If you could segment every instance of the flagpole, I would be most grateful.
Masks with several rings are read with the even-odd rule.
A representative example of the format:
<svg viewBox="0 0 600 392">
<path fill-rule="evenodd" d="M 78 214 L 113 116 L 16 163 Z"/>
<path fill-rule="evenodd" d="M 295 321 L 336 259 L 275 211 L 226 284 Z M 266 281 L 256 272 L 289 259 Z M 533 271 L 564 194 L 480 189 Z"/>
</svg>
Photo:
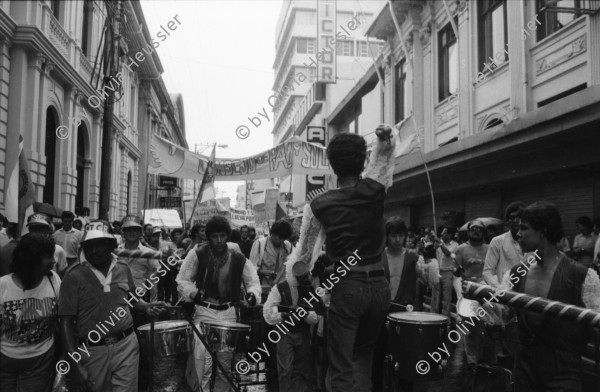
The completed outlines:
<svg viewBox="0 0 600 392">
<path fill-rule="evenodd" d="M 147 201 L 148 195 L 149 183 L 150 173 L 148 172 L 147 171 L 145 188 L 144 195 L 143 212 L 143 216 L 142 220 L 145 226 L 146 222 L 147 223 L 145 220 L 146 211 L 147 207 Z"/>
<path fill-rule="evenodd" d="M 189 218 L 188 225 L 189 226 L 191 226 L 191 222 L 193 218 L 196 207 L 199 201 L 204 189 L 206 179 L 208 172 L 208 165 L 203 175 L 202 181 L 200 187 L 197 197 L 193 206 L 193 208 Z M 215 154 L 216 148 L 216 144 L 218 143 L 215 143 L 213 147 L 213 160 Z"/>
<path fill-rule="evenodd" d="M 429 187 L 432 205 L 433 223 L 434 231 L 437 232 L 435 203 L 433 190 L 429 172 L 428 167 L 424 158 L 423 153 L 421 148 L 425 146 L 420 146 L 420 135 L 417 135 L 419 139 L 419 148 L 421 159 L 423 163 Z M 388 4 L 389 8 L 398 36 L 403 51 L 408 60 L 408 52 L 405 44 L 403 35 L 399 24 L 395 14 L 391 0 L 388 0 Z M 413 114 L 411 116 L 415 129 L 418 133 L 418 129 L 413 110 Z M 408 61 L 405 63 L 412 69 L 413 67 L 411 61 Z M 423 138 L 425 130 L 423 127 Z M 445 6 L 447 7 L 445 0 L 444 1 Z M 414 78 L 414 72 L 413 74 L 413 80 Z M 453 22 L 452 17 L 451 20 Z"/>
</svg>

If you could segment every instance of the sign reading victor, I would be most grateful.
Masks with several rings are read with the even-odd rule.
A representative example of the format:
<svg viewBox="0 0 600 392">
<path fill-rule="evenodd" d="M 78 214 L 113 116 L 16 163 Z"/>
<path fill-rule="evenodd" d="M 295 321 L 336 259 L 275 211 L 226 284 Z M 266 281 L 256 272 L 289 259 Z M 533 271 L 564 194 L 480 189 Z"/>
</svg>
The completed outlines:
<svg viewBox="0 0 600 392">
<path fill-rule="evenodd" d="M 335 43 L 336 37 L 335 27 L 336 25 L 336 0 L 319 0 L 317 3 L 317 53 L 322 54 L 321 56 L 317 56 L 317 81 L 327 83 L 336 83 L 336 56 L 335 49 L 329 51 L 324 48 L 328 48 L 331 41 Z"/>
<path fill-rule="evenodd" d="M 324 191 L 325 181 L 325 175 L 306 175 L 306 200 L 310 201 L 317 195 Z M 326 138 L 325 127 L 317 126 L 307 126 L 307 142 L 321 145 L 325 148 Z"/>
<path fill-rule="evenodd" d="M 173 177 L 163 176 L 159 176 L 159 187 L 170 188 L 177 187 L 178 185 L 177 178 Z"/>
</svg>

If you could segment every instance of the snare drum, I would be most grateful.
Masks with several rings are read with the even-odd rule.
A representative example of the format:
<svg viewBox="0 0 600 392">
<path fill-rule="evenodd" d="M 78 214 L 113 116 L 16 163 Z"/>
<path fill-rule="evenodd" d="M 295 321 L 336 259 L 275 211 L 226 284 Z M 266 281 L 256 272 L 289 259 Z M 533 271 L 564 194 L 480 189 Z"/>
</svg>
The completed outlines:
<svg viewBox="0 0 600 392">
<path fill-rule="evenodd" d="M 249 333 L 252 328 L 248 325 L 234 322 L 224 321 L 204 321 L 200 323 L 203 332 L 212 350 L 219 352 L 235 352 L 239 341 Z"/>
<path fill-rule="evenodd" d="M 428 354 L 441 346 L 445 339 L 449 322 L 447 317 L 439 314 L 420 312 L 397 312 L 387 316 L 386 327 L 388 334 L 388 352 L 392 357 L 395 373 L 399 379 L 418 381 L 442 380 L 443 375 L 439 366 Z M 417 372 L 417 365 L 421 361 L 426 361 L 429 365 L 430 370 L 421 374 Z M 419 367 L 423 369 L 424 365 Z"/>
<path fill-rule="evenodd" d="M 158 357 L 165 357 L 188 352 L 192 350 L 193 338 L 193 334 L 191 326 L 185 321 L 163 321 L 154 323 L 154 355 Z M 138 328 L 148 346 L 150 343 L 151 324 L 146 324 Z"/>
</svg>

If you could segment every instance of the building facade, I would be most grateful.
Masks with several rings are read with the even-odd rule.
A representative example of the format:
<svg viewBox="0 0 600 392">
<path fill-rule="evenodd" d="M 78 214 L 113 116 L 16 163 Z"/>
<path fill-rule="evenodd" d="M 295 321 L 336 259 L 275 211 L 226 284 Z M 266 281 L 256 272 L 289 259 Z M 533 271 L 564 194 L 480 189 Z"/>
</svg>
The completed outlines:
<svg viewBox="0 0 600 392">
<path fill-rule="evenodd" d="M 383 41 L 365 36 L 364 32 L 380 8 L 384 5 L 384 1 L 369 1 L 291 0 L 283 3 L 276 31 L 276 56 L 273 67 L 275 71 L 274 96 L 272 100 L 274 116 L 273 141 L 276 145 L 294 136 L 313 143 L 326 145 L 325 122 L 331 107 L 341 101 L 357 82 L 383 47 Z M 310 197 L 327 186 L 327 177 L 321 176 L 293 175 L 276 181 L 280 191 L 293 194 L 293 205 L 300 206 Z M 333 77 L 317 74 L 317 68 L 332 61 Z M 323 18 L 334 14 L 335 18 L 327 20 Z"/>
<path fill-rule="evenodd" d="M 435 199 L 436 223 L 442 225 L 442 214 L 453 211 L 464 214 L 465 219 L 488 216 L 503 217 L 503 210 L 511 201 L 520 200 L 529 203 L 540 199 L 556 203 L 561 213 L 566 234 L 571 240 L 575 232 L 575 219 L 583 214 L 592 217 L 600 215 L 600 157 L 594 150 L 600 143 L 600 135 L 597 131 L 600 119 L 600 1 L 456 1 L 435 1 L 393 1 L 393 15 L 389 6 L 382 8 L 368 29 L 368 35 L 386 41 L 384 51 L 360 81 L 328 117 L 328 138 L 339 132 L 357 132 L 351 124 L 401 123 L 403 143 L 413 140 L 421 145 L 421 150 L 396 158 L 393 186 L 388 193 L 386 214 L 400 215 L 414 226 L 431 226 L 433 219 L 431 190 Z M 358 131 L 361 135 L 368 131 L 361 126 Z M 377 72 L 383 75 L 383 85 L 378 79 Z M 427 177 L 426 169 L 431 177 L 431 189 Z"/>
<path fill-rule="evenodd" d="M 75 1 L 6 1 L 0 2 L 0 210 L 6 207 L 7 176 L 6 165 L 18 162 L 20 136 L 22 136 L 37 201 L 49 203 L 65 210 L 86 206 L 90 208 L 92 218 L 99 215 L 103 122 L 103 100 L 106 96 L 106 84 L 117 90 L 112 121 L 112 146 L 109 220 L 119 219 L 128 213 L 139 213 L 143 205 L 150 134 L 161 134 L 178 144 L 187 147 L 185 140 L 181 96 L 172 102 L 160 77 L 163 71 L 156 53 L 148 43 L 151 39 L 138 0 L 109 3 L 120 10 L 107 9 L 107 2 Z M 118 80 L 102 80 L 103 47 L 107 14 L 118 15 L 122 37 L 119 46 Z M 144 47 L 147 58 L 136 67 L 131 67 L 129 57 L 137 55 Z"/>
</svg>

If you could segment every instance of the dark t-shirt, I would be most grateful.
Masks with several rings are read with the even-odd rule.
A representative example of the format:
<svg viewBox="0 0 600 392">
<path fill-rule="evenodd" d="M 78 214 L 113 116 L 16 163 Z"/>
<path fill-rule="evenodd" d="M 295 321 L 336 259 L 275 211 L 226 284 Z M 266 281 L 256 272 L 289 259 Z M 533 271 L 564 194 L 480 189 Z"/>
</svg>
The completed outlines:
<svg viewBox="0 0 600 392">
<path fill-rule="evenodd" d="M 250 257 L 251 250 L 253 245 L 253 241 L 252 240 L 244 241 L 242 240 L 238 242 L 239 247 L 243 254 L 244 254 L 245 258 L 249 259 Z"/>
<path fill-rule="evenodd" d="M 330 190 L 317 196 L 310 205 L 315 216 L 323 226 L 326 234 L 326 252 L 328 257 L 337 262 L 341 259 L 345 259 L 358 249 L 357 254 L 361 259 L 360 265 L 373 264 L 379 262 L 385 247 L 385 234 L 383 214 L 386 193 L 383 185 L 374 180 L 368 178 L 359 180 L 355 186 Z"/>
<path fill-rule="evenodd" d="M 464 269 L 463 278 L 475 282 L 479 282 L 483 279 L 482 275 L 484 263 L 488 248 L 488 245 L 484 243 L 478 246 L 472 246 L 469 242 L 459 245 L 455 252 L 457 265 Z"/>
<path fill-rule="evenodd" d="M 12 263 L 14 250 L 18 244 L 18 240 L 13 239 L 3 247 L 0 250 L 0 276 L 6 275 L 10 273 L 10 266 Z"/>
<path fill-rule="evenodd" d="M 77 334 L 78 338 L 87 338 L 90 330 L 97 330 L 104 338 L 104 330 L 95 325 L 101 322 L 109 331 L 106 335 L 121 332 L 133 326 L 132 316 L 126 299 L 133 305 L 137 302 L 130 294 L 135 288 L 129 267 L 123 261 L 117 261 L 112 273 L 112 277 L 110 285 L 110 292 L 105 292 L 104 287 L 93 272 L 88 266 L 78 263 L 68 270 L 62 282 L 59 297 L 59 307 L 58 312 L 59 316 L 75 316 Z M 96 339 L 94 333 L 91 338 Z"/>
</svg>

